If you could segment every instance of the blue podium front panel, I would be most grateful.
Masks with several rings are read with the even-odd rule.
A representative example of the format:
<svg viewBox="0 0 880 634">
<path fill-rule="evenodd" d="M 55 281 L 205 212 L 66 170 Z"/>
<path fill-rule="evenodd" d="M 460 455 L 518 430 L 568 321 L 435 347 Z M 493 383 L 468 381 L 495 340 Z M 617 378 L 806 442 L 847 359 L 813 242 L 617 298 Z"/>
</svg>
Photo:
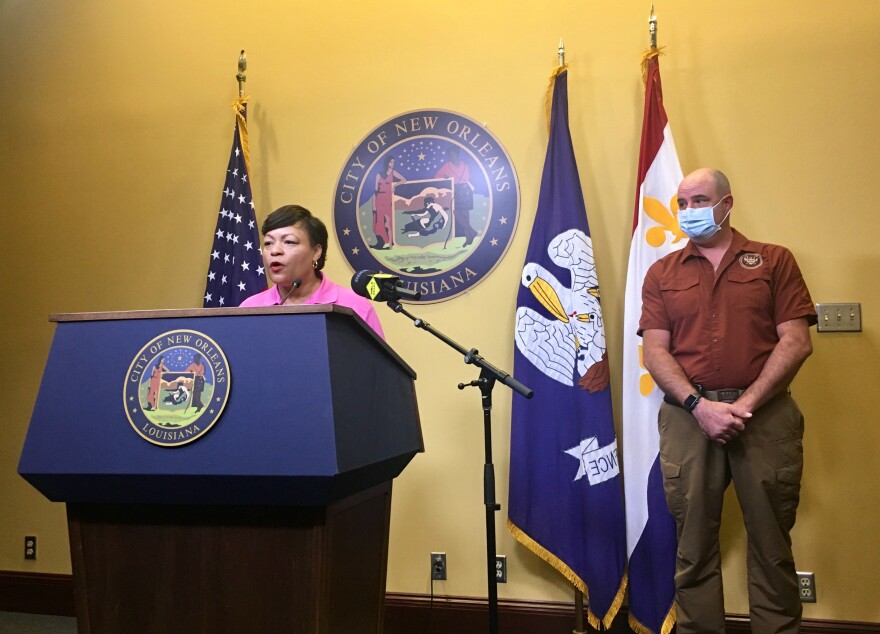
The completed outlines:
<svg viewBox="0 0 880 634">
<path fill-rule="evenodd" d="M 19 472 L 51 500 L 73 502 L 204 504 L 324 504 L 332 494 L 334 481 L 340 475 L 327 322 L 341 320 L 360 350 L 386 364 L 395 363 L 350 316 L 331 313 L 210 315 L 204 316 L 59 322 L 56 331 L 19 465 Z M 204 389 L 205 414 L 183 429 L 200 431 L 195 439 L 148 424 L 146 408 L 153 419 L 160 410 L 172 418 L 175 412 L 196 402 L 193 392 L 193 373 L 182 370 L 192 357 L 192 347 L 203 352 L 202 363 L 210 364 Z M 406 441 L 406 458 L 400 458 L 400 446 L 393 449 L 393 459 L 406 462 L 421 448 L 420 432 Z M 144 396 L 154 386 L 144 374 L 158 365 L 162 356 L 162 387 L 156 378 L 157 395 Z M 359 428 L 382 427 L 382 420 L 353 421 Z M 189 334 L 189 348 L 177 346 L 183 332 Z M 369 461 L 381 463 L 384 457 L 373 451 Z M 222 406 L 226 405 L 218 419 L 208 411 Z M 357 400 L 357 386 L 346 386 Z M 376 417 L 376 408 L 364 409 Z"/>
</svg>

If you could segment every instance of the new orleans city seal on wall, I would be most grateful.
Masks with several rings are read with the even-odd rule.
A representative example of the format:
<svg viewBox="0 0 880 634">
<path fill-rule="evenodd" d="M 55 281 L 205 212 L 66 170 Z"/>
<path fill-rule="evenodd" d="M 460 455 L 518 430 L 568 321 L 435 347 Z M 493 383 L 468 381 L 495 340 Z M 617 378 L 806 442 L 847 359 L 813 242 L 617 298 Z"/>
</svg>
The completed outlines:
<svg viewBox="0 0 880 634">
<path fill-rule="evenodd" d="M 352 269 L 381 271 L 398 276 L 409 289 L 422 292 L 422 302 L 438 302 L 455 297 L 483 280 L 497 265 L 509 247 L 518 220 L 519 188 L 514 168 L 503 146 L 485 127 L 460 114 L 441 110 L 423 110 L 400 114 L 379 125 L 358 144 L 343 166 L 334 194 L 334 223 L 338 241 Z"/>
<path fill-rule="evenodd" d="M 225 354 L 214 341 L 202 333 L 192 330 L 173 330 L 157 336 L 143 347 L 132 362 L 125 377 L 123 399 L 127 418 L 136 432 L 144 439 L 154 444 L 169 447 L 190 443 L 204 435 L 220 417 L 228 399 L 231 376 Z"/>
</svg>

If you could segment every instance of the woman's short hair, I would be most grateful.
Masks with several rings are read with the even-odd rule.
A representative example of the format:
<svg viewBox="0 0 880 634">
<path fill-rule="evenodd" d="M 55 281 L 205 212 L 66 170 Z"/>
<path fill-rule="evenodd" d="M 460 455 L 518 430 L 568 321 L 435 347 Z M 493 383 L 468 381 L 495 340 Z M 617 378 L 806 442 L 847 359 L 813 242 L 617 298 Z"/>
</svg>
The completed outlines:
<svg viewBox="0 0 880 634">
<path fill-rule="evenodd" d="M 323 247 L 315 268 L 319 271 L 323 269 L 326 258 L 328 242 L 328 232 L 324 223 L 307 209 L 299 205 L 286 205 L 277 209 L 268 215 L 261 228 L 262 235 L 274 230 L 296 225 L 302 228 L 306 233 L 312 247 L 319 244 Z"/>
</svg>

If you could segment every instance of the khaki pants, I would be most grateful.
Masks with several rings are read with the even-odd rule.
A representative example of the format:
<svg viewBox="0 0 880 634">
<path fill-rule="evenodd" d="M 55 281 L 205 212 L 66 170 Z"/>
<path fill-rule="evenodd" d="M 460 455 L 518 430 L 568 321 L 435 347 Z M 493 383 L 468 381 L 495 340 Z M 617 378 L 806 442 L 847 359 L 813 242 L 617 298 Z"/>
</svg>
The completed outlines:
<svg viewBox="0 0 880 634">
<path fill-rule="evenodd" d="M 803 416 L 790 395 L 784 391 L 755 412 L 741 435 L 722 447 L 704 436 L 693 416 L 682 408 L 664 403 L 659 413 L 660 457 L 667 504 L 677 523 L 678 545 L 675 580 L 678 634 L 724 632 L 725 617 L 721 573 L 719 532 L 724 492 L 732 479 L 741 508 L 748 537 L 748 575 L 751 630 L 754 634 L 798 632 L 802 612 L 790 538 L 798 504 L 803 463 Z"/>
</svg>

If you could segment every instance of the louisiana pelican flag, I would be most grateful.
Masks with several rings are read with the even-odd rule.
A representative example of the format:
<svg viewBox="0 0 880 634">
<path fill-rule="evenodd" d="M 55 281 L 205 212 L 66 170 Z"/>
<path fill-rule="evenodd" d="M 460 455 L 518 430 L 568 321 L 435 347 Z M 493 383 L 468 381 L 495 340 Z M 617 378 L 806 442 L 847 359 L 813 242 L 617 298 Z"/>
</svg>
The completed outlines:
<svg viewBox="0 0 880 634">
<path fill-rule="evenodd" d="M 591 237 L 568 125 L 567 72 L 564 66 L 557 71 L 554 81 L 549 142 L 544 166 L 536 215 L 518 292 L 515 333 L 514 374 L 534 390 L 534 399 L 513 399 L 508 527 L 515 538 L 554 567 L 589 598 L 589 623 L 609 627 L 622 602 L 625 589 L 625 541 L 622 490 L 610 394 L 608 360 Z"/>
<path fill-rule="evenodd" d="M 633 229 L 626 284 L 623 361 L 623 438 L 629 569 L 629 618 L 632 629 L 641 634 L 670 632 L 675 621 L 674 602 L 674 576 L 677 545 L 675 523 L 666 506 L 659 463 L 659 438 L 656 419 L 663 395 L 643 366 L 641 338 L 636 335 L 642 306 L 641 293 L 644 276 L 650 266 L 665 255 L 684 246 L 686 238 L 678 226 L 676 196 L 682 174 L 669 124 L 663 105 L 657 52 L 654 48 L 647 57 L 645 106 L 640 151 Z"/>
<path fill-rule="evenodd" d="M 249 296 L 266 289 L 267 285 L 260 249 L 260 242 L 255 217 L 255 211 L 249 180 L 248 139 L 246 113 L 247 97 L 240 97 L 232 104 L 236 116 L 233 143 L 225 179 L 209 263 L 203 307 L 236 307 Z"/>
</svg>

